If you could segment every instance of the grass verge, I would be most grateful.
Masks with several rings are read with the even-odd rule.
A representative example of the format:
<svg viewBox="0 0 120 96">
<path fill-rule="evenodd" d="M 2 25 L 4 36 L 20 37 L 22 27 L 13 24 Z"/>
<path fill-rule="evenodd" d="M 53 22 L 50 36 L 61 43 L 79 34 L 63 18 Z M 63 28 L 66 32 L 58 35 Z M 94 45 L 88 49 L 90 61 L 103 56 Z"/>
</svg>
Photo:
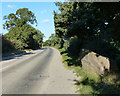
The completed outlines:
<svg viewBox="0 0 120 96">
<path fill-rule="evenodd" d="M 95 74 L 83 71 L 81 67 L 79 66 L 74 66 L 78 64 L 74 64 L 79 62 L 78 61 L 70 57 L 64 48 L 60 49 L 57 47 L 53 47 L 57 49 L 58 49 L 62 56 L 63 61 L 64 65 L 67 69 L 74 69 L 74 71 L 78 77 L 82 77 L 81 78 L 80 80 L 76 80 L 75 86 L 76 85 L 78 90 L 75 92 L 82 94 L 90 94 L 94 96 L 98 95 L 99 94 L 113 94 L 115 96 L 119 96 L 120 94 L 120 77 L 118 75 L 111 73 L 106 74 L 102 77 Z"/>
</svg>

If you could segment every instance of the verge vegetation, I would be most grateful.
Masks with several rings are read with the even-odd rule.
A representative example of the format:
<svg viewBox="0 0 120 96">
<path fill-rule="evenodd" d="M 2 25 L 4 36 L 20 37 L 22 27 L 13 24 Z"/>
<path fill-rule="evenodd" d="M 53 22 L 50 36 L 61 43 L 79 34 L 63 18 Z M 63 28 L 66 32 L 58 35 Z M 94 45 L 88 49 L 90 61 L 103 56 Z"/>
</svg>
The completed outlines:
<svg viewBox="0 0 120 96">
<path fill-rule="evenodd" d="M 36 49 L 42 47 L 43 40 L 44 34 L 40 31 L 31 26 L 35 23 L 37 26 L 37 21 L 35 16 L 32 12 L 27 9 L 29 8 L 22 8 L 24 9 L 19 9 L 15 12 L 17 13 L 11 13 L 7 16 L 4 16 L 4 19 L 5 23 L 3 24 L 3 28 L 8 30 L 8 33 L 5 34 L 0 36 L 1 39 L 2 37 L 2 49 L 3 57 L 16 54 L 23 52 L 25 51 L 23 50 L 30 49 Z"/>
<path fill-rule="evenodd" d="M 64 3 L 57 2 L 56 5 L 59 9 L 57 13 L 54 10 L 54 14 L 55 34 L 52 34 L 48 40 L 43 43 L 44 46 L 51 46 L 57 48 L 60 52 L 63 58 L 63 62 L 66 67 L 70 69 L 74 69 L 76 74 L 76 75 L 81 77 L 81 79 L 76 81 L 75 86 L 76 84 L 78 88 L 77 92 L 81 93 L 82 94 L 90 94 L 94 95 L 103 94 L 110 94 L 119 95 L 120 93 L 120 41 L 120 37 L 119 39 L 120 33 L 119 34 L 120 26 L 119 28 L 120 22 L 119 23 L 120 18 L 120 3 L 97 3 L 91 2 L 87 3 L 79 2 L 62 2 Z M 114 63 L 111 67 L 113 68 L 109 72 L 107 71 L 102 75 L 97 75 L 88 71 L 88 72 L 83 70 L 82 68 L 81 59 L 81 54 L 82 50 L 86 50 L 89 52 L 93 51 L 102 56 L 108 57 L 110 60 L 114 60 L 116 62 L 118 70 L 114 70 Z"/>
</svg>

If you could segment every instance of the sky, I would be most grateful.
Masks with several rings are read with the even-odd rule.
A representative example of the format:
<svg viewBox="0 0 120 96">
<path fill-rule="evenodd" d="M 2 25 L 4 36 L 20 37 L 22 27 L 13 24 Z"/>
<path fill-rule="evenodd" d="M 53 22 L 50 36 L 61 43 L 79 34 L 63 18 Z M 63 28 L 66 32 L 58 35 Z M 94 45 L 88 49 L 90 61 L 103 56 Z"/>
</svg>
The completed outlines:
<svg viewBox="0 0 120 96">
<path fill-rule="evenodd" d="M 3 18 L 5 15 L 9 15 L 11 13 L 15 13 L 18 9 L 23 8 L 27 8 L 35 14 L 38 24 L 37 28 L 35 25 L 32 26 L 39 30 L 43 33 L 44 33 L 45 37 L 44 36 L 44 41 L 47 40 L 52 33 L 55 33 L 54 22 L 54 17 L 53 12 L 54 10 L 58 11 L 58 7 L 53 3 L 55 2 L 33 2 L 35 0 L 32 0 L 33 1 L 31 2 L 2 2 L 2 3 L 0 6 L 2 5 L 2 25 L 5 21 L 4 22 Z M 4 34 L 8 32 L 7 30 L 2 29 L 2 33 Z M 30 1 L 32 1 L 30 0 L 28 0 Z"/>
</svg>

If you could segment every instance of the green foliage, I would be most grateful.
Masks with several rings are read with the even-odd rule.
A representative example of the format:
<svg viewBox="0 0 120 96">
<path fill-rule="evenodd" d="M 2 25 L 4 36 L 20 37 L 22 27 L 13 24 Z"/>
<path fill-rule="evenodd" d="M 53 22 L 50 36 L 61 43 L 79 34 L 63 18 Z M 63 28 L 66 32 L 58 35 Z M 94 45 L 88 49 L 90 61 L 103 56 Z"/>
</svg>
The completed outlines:
<svg viewBox="0 0 120 96">
<path fill-rule="evenodd" d="M 37 30 L 30 25 L 24 24 L 26 25 L 24 25 L 21 27 L 17 27 L 17 26 L 12 29 L 14 30 L 8 31 L 10 32 L 4 35 L 7 37 L 8 41 L 9 40 L 14 43 L 14 44 L 16 48 L 16 49 L 20 49 L 21 50 L 27 48 L 32 48 L 30 49 L 34 48 L 38 48 L 42 46 L 43 36 L 43 34 L 38 30 Z"/>
<path fill-rule="evenodd" d="M 117 95 L 118 96 L 118 94 L 120 94 L 119 92 L 120 90 L 117 84 L 110 83 L 100 82 L 96 82 L 93 80 L 89 80 L 89 78 L 86 78 L 84 79 L 80 82 L 75 84 L 79 85 L 79 89 L 80 87 L 79 91 L 80 93 L 85 94 L 90 94 L 94 95 L 103 94 L 109 94 L 107 93 L 111 94 L 114 94 L 116 96 Z"/>
<path fill-rule="evenodd" d="M 77 58 L 79 56 L 80 52 L 81 49 L 83 44 L 82 43 L 81 39 L 79 39 L 75 37 L 76 38 L 71 38 L 70 41 L 68 49 L 69 54 L 72 56 L 76 57 Z"/>
<path fill-rule="evenodd" d="M 15 49 L 13 44 L 11 44 L 13 43 L 8 40 L 3 36 L 1 36 L 2 40 L 2 53 L 11 52 L 9 51 L 14 51 Z"/>
<path fill-rule="evenodd" d="M 86 40 L 88 41 L 84 41 L 83 48 L 88 49 L 90 51 L 96 52 L 97 53 L 103 56 L 107 57 L 111 59 L 114 59 L 118 56 L 115 54 L 120 54 L 120 51 L 112 44 L 109 43 L 111 42 L 107 42 L 101 39 L 95 39 L 92 41 L 88 40 L 90 41 Z"/>
<path fill-rule="evenodd" d="M 38 30 L 34 28 L 29 24 L 32 24 L 37 23 L 35 15 L 30 11 L 26 8 L 22 8 L 24 9 L 18 9 L 16 12 L 16 14 L 12 13 L 7 16 L 4 17 L 4 18 L 6 21 L 4 25 L 2 26 L 7 29 L 8 29 L 9 33 L 5 34 L 6 39 L 12 42 L 15 48 L 18 49 L 22 50 L 25 49 L 35 49 L 41 47 L 42 47 L 43 39 L 44 35 Z"/>
<path fill-rule="evenodd" d="M 120 26 L 120 21 L 119 23 L 120 17 L 120 9 L 119 5 L 120 7 L 120 2 L 110 2 L 112 3 L 109 2 L 105 3 L 94 3 L 94 5 L 97 9 L 98 7 L 102 15 L 103 13 L 104 15 L 104 17 L 108 23 L 107 27 L 106 28 L 107 30 L 108 28 L 111 35 L 113 39 L 114 37 L 114 41 L 115 40 L 120 42 L 120 37 L 119 39 L 120 35 L 119 31 L 120 33 L 119 29 L 120 30 L 119 24 Z"/>
<path fill-rule="evenodd" d="M 64 47 L 66 51 L 67 50 L 69 46 L 69 40 L 64 40 L 63 49 Z"/>
<path fill-rule="evenodd" d="M 55 12 L 54 10 L 54 15 L 55 33 L 58 37 L 56 38 L 59 38 L 65 42 L 59 43 L 60 45 L 61 43 L 61 48 L 59 50 L 62 55 L 65 66 L 70 66 L 69 68 L 73 66 L 76 71 L 76 74 L 83 77 L 80 82 L 79 80 L 77 83 L 80 89 L 79 92 L 85 94 L 91 94 L 95 95 L 100 94 L 120 94 L 119 91 L 120 91 L 119 84 L 116 84 L 116 81 L 108 82 L 108 78 L 106 81 L 101 80 L 100 76 L 97 77 L 92 74 L 82 71 L 82 70 L 79 65 L 81 64 L 79 57 L 81 49 L 85 49 L 89 51 L 93 51 L 99 54 L 110 58 L 117 61 L 118 65 L 120 64 L 120 38 L 120 26 L 119 28 L 120 22 L 120 2 L 118 3 L 112 3 L 114 2 L 109 3 L 105 3 L 85 2 L 86 3 L 80 2 L 57 2 L 56 5 L 59 9 L 59 11 Z M 69 40 L 66 40 L 66 36 L 67 38 Z M 112 77 L 109 78 L 112 79 Z M 108 91 L 112 90 L 111 91 L 111 92 Z M 104 78 L 106 77 L 101 77 Z"/>
<path fill-rule="evenodd" d="M 84 41 L 84 40 L 88 40 L 96 38 L 101 38 L 107 42 L 109 42 L 109 43 L 114 39 L 115 42 L 120 42 L 119 39 L 119 33 L 120 27 L 119 27 L 120 7 L 119 9 L 120 3 L 93 3 L 73 2 L 62 2 L 64 3 L 57 2 L 56 5 L 59 6 L 59 13 L 55 12 L 54 11 L 54 16 L 55 30 L 56 34 L 61 38 L 68 37 L 76 37 Z"/>
<path fill-rule="evenodd" d="M 38 47 L 42 47 L 43 40 L 44 34 L 42 33 L 38 30 L 38 33 L 33 36 L 33 37 L 38 45 L 40 46 Z"/>
<path fill-rule="evenodd" d="M 115 54 L 120 54 L 120 48 L 119 33 L 120 27 L 118 27 L 119 23 L 120 11 L 120 3 L 98 3 L 84 2 L 86 3 L 80 2 L 64 2 L 62 3 L 58 2 L 54 4 L 59 7 L 59 11 L 58 12 L 54 12 L 54 19 L 55 29 L 56 35 L 64 41 L 65 41 L 64 38 L 68 38 L 71 39 L 67 41 L 70 43 L 66 44 L 63 42 L 64 44 L 60 43 L 62 44 L 61 47 L 65 47 L 68 52 L 72 57 L 76 57 L 76 60 L 79 55 L 82 48 L 83 49 L 84 48 L 88 50 L 93 51 L 101 55 L 114 59 L 118 58 L 119 57 Z"/>
<path fill-rule="evenodd" d="M 50 40 L 45 40 L 47 41 L 43 42 L 43 46 L 50 46 L 51 44 Z"/>
<path fill-rule="evenodd" d="M 6 20 L 5 24 L 3 24 L 3 27 L 9 30 L 13 30 L 11 29 L 17 26 L 18 27 L 22 27 L 23 25 L 31 23 L 32 24 L 37 23 L 36 17 L 35 16 L 32 12 L 27 9 L 29 8 L 25 8 L 21 9 L 18 9 L 15 14 L 13 13 L 9 14 L 8 16 L 4 16 L 4 20 Z"/>
<path fill-rule="evenodd" d="M 50 35 L 49 40 L 46 40 L 43 44 L 43 46 L 58 46 L 60 49 L 62 45 L 63 46 L 64 43 L 62 42 L 64 42 L 62 38 L 60 38 L 55 34 L 51 34 L 51 37 Z"/>
<path fill-rule="evenodd" d="M 99 94 L 113 94 L 118 96 L 118 95 L 120 91 L 119 84 L 120 86 L 120 74 L 118 73 L 119 74 L 113 73 L 108 73 L 101 77 L 93 73 L 88 72 L 81 70 L 83 69 L 79 66 L 74 66 L 78 64 L 77 63 L 81 62 L 79 61 L 80 62 L 75 62 L 77 61 L 75 57 L 75 59 L 68 54 L 65 48 L 60 49 L 56 47 L 54 47 L 58 49 L 62 56 L 63 62 L 65 67 L 69 69 L 74 69 L 75 74 L 76 72 L 77 77 L 81 77 L 78 79 L 74 81 L 76 82 L 75 85 L 77 85 L 78 90 L 75 92 L 77 92 L 81 94 L 88 94 L 95 95 L 95 96 Z M 72 67 L 70 64 L 68 63 L 72 63 Z"/>
<path fill-rule="evenodd" d="M 98 9 L 94 8 L 92 3 L 88 3 L 74 2 L 66 2 L 62 3 L 56 3 L 56 5 L 60 7 L 59 8 L 60 13 L 58 13 L 54 12 L 54 18 L 56 35 L 57 34 L 61 37 L 65 36 L 69 37 L 76 36 L 79 38 L 87 39 L 88 38 L 97 34 L 99 34 L 98 31 L 98 30 L 102 30 L 99 28 L 103 28 L 106 26 L 103 26 L 105 21 L 102 17 L 103 17 L 100 13 Z"/>
</svg>

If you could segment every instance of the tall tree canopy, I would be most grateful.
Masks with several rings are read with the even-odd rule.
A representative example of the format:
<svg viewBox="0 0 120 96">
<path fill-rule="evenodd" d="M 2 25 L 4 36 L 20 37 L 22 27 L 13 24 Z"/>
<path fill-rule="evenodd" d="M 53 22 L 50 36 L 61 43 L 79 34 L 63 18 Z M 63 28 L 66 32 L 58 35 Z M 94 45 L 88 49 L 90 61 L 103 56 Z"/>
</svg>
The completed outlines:
<svg viewBox="0 0 120 96">
<path fill-rule="evenodd" d="M 18 9 L 15 14 L 13 13 L 9 14 L 8 16 L 4 16 L 4 20 L 6 20 L 5 24 L 3 24 L 3 27 L 9 30 L 11 29 L 11 31 L 13 27 L 18 26 L 16 27 L 21 27 L 26 24 L 32 24 L 37 23 L 36 17 L 35 16 L 33 12 L 32 14 L 32 12 L 27 9 L 29 8 L 24 8 L 22 9 Z"/>
<path fill-rule="evenodd" d="M 42 46 L 42 43 L 44 35 L 41 33 L 42 32 L 38 30 L 31 26 L 33 25 L 30 25 L 36 23 L 37 25 L 37 21 L 35 16 L 33 12 L 32 14 L 32 12 L 27 9 L 29 8 L 24 8 L 22 9 L 18 9 L 16 12 L 16 14 L 12 13 L 7 16 L 3 17 L 5 18 L 3 19 L 7 21 L 3 24 L 3 27 L 7 29 L 9 32 L 6 34 L 5 35 L 6 38 L 12 42 L 13 42 L 13 45 L 14 43 L 16 49 L 19 49 L 32 48 L 32 49 L 37 48 Z"/>
<path fill-rule="evenodd" d="M 115 54 L 119 52 L 116 50 L 120 48 L 120 7 L 120 2 L 108 2 L 104 3 L 98 2 L 100 3 L 90 2 L 57 2 L 56 5 L 60 9 L 56 12 L 55 10 L 54 13 L 54 17 L 55 31 L 59 38 L 63 38 L 63 42 L 66 38 L 68 39 L 75 40 L 71 38 L 75 38 L 76 41 L 79 41 L 80 44 L 76 44 L 79 51 L 81 50 L 79 49 L 84 47 L 84 48 L 88 49 L 105 56 L 115 57 L 116 56 Z M 75 42 L 71 43 L 74 44 Z M 104 49 L 103 47 L 104 45 Z M 108 49 L 109 47 L 109 51 Z M 76 48 L 75 50 L 77 50 Z M 79 53 L 78 51 L 77 53 Z M 109 56 L 108 54 L 109 52 Z M 94 47 L 95 46 L 97 47 Z M 113 51 L 110 51 L 111 50 Z"/>
<path fill-rule="evenodd" d="M 115 34 L 110 36 L 112 36 L 112 38 L 117 38 L 115 39 L 119 40 L 118 35 L 119 37 L 119 24 L 120 18 L 119 20 L 120 14 L 120 3 L 95 3 L 87 2 L 89 3 L 79 2 L 64 2 L 62 3 L 58 2 L 54 4 L 59 7 L 59 12 L 54 12 L 54 16 L 55 30 L 57 35 L 58 33 L 59 37 L 65 37 L 63 36 L 72 37 L 77 36 L 79 38 L 87 39 L 93 37 L 100 36 L 102 34 L 106 34 L 108 31 L 108 34 Z"/>
</svg>

